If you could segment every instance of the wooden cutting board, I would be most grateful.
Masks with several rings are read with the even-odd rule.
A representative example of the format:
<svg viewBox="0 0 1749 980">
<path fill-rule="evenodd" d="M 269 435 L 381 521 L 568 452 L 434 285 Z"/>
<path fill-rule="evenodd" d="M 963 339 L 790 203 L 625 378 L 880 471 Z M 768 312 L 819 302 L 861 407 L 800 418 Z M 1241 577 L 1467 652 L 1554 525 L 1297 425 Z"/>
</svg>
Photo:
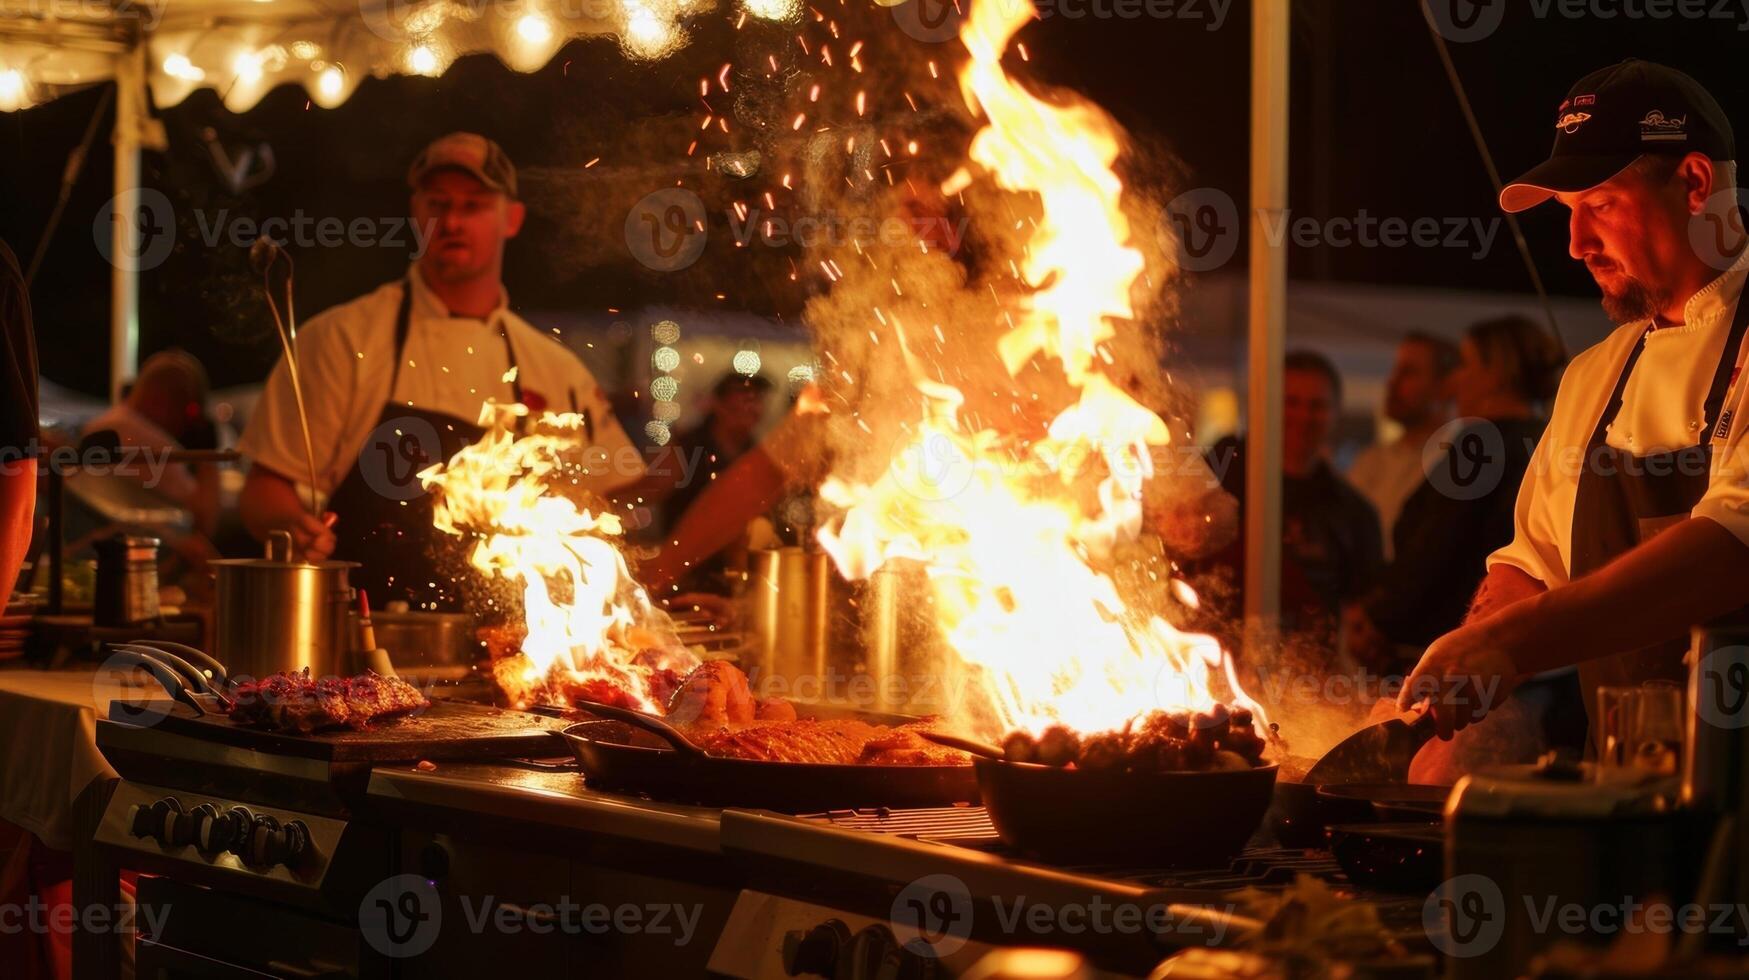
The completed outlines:
<svg viewBox="0 0 1749 980">
<path fill-rule="evenodd" d="M 304 735 L 272 732 L 234 723 L 215 709 L 200 717 L 185 705 L 156 700 L 144 716 L 133 704 L 115 700 L 110 707 L 110 720 L 151 725 L 172 732 L 253 750 L 337 762 L 402 762 L 422 760 L 437 762 L 564 755 L 567 750 L 550 732 L 565 728 L 566 722 L 522 712 L 462 702 L 436 701 L 420 714 L 387 720 L 365 731 L 342 730 Z"/>
</svg>

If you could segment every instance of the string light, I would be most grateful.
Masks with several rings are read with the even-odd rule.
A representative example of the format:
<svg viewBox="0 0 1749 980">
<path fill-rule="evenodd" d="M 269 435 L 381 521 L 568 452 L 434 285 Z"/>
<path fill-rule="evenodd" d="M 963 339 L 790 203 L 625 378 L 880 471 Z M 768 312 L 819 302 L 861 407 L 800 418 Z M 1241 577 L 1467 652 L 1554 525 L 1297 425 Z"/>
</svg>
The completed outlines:
<svg viewBox="0 0 1749 980">
<path fill-rule="evenodd" d="M 536 13 L 526 13 L 516 21 L 515 28 L 517 36 L 523 41 L 531 45 L 545 45 L 553 38 L 553 25 L 546 17 Z"/>
<path fill-rule="evenodd" d="M 24 75 L 17 69 L 0 69 L 0 110 L 13 111 L 25 107 L 28 103 L 26 96 Z"/>
<path fill-rule="evenodd" d="M 330 65 L 320 72 L 317 79 L 317 95 L 322 104 L 326 107 L 330 107 L 336 104 L 343 92 L 344 78 L 342 70 L 338 65 Z"/>
<path fill-rule="evenodd" d="M 438 60 L 436 53 L 427 44 L 421 44 L 414 47 L 408 54 L 407 63 L 410 70 L 416 74 L 430 76 L 437 74 Z"/>
<path fill-rule="evenodd" d="M 245 85 L 252 85 L 261 80 L 263 74 L 261 62 L 257 52 L 241 52 L 233 59 L 232 70 L 238 81 Z"/>
<path fill-rule="evenodd" d="M 206 75 L 205 71 L 192 63 L 185 54 L 178 52 L 167 55 L 163 60 L 162 69 L 165 74 L 175 78 L 191 82 L 199 82 L 205 79 Z"/>
</svg>

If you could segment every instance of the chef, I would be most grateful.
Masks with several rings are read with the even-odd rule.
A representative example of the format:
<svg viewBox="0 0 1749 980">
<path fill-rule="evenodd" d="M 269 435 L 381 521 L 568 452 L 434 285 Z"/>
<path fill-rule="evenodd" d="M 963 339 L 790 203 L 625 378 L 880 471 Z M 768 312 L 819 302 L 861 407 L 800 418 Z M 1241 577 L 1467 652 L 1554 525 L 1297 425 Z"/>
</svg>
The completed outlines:
<svg viewBox="0 0 1749 980">
<path fill-rule="evenodd" d="M 403 599 L 417 608 L 455 607 L 463 543 L 432 528 L 432 505 L 415 474 L 433 462 L 448 459 L 484 433 L 478 423 L 483 402 L 520 403 L 537 415 L 544 411 L 581 413 L 589 440 L 581 486 L 602 496 L 643 476 L 642 459 L 616 420 L 596 380 L 572 352 L 510 311 L 502 276 L 505 243 L 521 229 L 525 216 L 514 167 L 498 144 L 478 134 L 457 132 L 438 139 L 421 152 L 410 167 L 411 209 L 423 249 L 406 276 L 312 318 L 299 332 L 297 357 L 314 456 L 314 490 L 326 500 L 324 517 L 311 512 L 307 484 L 312 482 L 288 366 L 283 359 L 273 371 L 239 446 L 253 462 L 240 500 L 244 523 L 257 538 L 286 529 L 301 556 L 359 561 L 352 584 L 368 589 L 374 603 Z"/>
<path fill-rule="evenodd" d="M 1740 301 L 1749 262 L 1735 187 L 1734 134 L 1722 108 L 1694 79 L 1668 67 L 1632 60 L 1592 73 L 1576 84 L 1556 112 L 1553 156 L 1502 191 L 1501 208 L 1515 213 L 1553 199 L 1569 210 L 1570 254 L 1586 264 L 1618 329 L 1571 362 L 1517 498 L 1514 540 L 1493 555 L 1464 625 L 1432 643 L 1406 682 L 1399 706 L 1428 701 L 1442 738 L 1486 716 L 1521 677 L 1577 663 L 1596 742 L 1598 687 L 1683 677 L 1688 628 L 1732 613 L 1749 603 L 1749 398 L 1740 378 L 1749 306 Z"/>
</svg>

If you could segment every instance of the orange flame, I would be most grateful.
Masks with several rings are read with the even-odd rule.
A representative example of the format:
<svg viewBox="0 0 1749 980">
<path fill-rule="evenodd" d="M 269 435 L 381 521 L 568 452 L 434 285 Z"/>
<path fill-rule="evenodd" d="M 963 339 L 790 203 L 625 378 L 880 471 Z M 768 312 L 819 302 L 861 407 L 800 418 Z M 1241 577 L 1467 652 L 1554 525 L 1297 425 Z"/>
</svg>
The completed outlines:
<svg viewBox="0 0 1749 980">
<path fill-rule="evenodd" d="M 1087 104 L 1051 105 L 1033 96 L 1005 73 L 1000 60 L 1014 34 L 1032 15 L 1031 6 L 977 0 L 960 35 L 971 56 L 960 77 L 962 93 L 988 120 L 972 142 L 970 156 L 1005 190 L 1036 195 L 1042 211 L 1018 269 L 1032 292 L 1009 313 L 1015 325 L 998 340 L 998 351 L 1011 377 L 1042 355 L 1056 358 L 1077 399 L 1052 420 L 1043 436 L 1023 446 L 993 430 L 968 431 L 961 414 L 962 392 L 924 377 L 901 328 L 896 329 L 925 407 L 913 434 L 875 483 L 861 484 L 835 477 L 822 488 L 822 498 L 842 511 L 822 528 L 819 538 L 847 578 L 865 579 L 892 560 L 916 560 L 928 570 L 937 624 L 952 650 L 979 675 L 999 731 L 1064 724 L 1083 731 L 1112 730 L 1153 710 L 1212 708 L 1222 687 L 1239 703 L 1258 710 L 1239 688 L 1229 659 L 1214 638 L 1177 631 L 1160 612 L 1170 587 L 1195 602 L 1185 583 L 1158 581 L 1158 596 L 1125 595 L 1112 575 L 1124 547 L 1142 535 L 1142 489 L 1152 473 L 1152 450 L 1170 442 L 1167 425 L 1105 375 L 1102 347 L 1133 314 L 1131 291 L 1146 268 L 1120 206 L 1123 185 L 1112 168 L 1122 146 L 1122 135 L 1104 113 Z M 954 193 L 972 179 L 962 170 L 944 190 Z"/>
<path fill-rule="evenodd" d="M 486 403 L 480 420 L 487 433 L 446 462 L 419 473 L 424 486 L 435 493 L 434 525 L 439 531 L 476 539 L 468 560 L 486 578 L 520 582 L 526 635 L 513 668 L 494 671 L 518 701 L 565 692 L 596 681 L 620 691 L 646 710 L 662 712 L 649 693 L 652 670 L 691 658 L 674 636 L 666 617 L 630 575 L 620 547 L 621 521 L 599 501 L 585 500 L 568 491 L 577 484 L 573 477 L 586 467 L 583 416 L 569 413 L 542 415 L 529 435 L 518 437 L 515 426 L 528 412 L 523 406 Z"/>
</svg>

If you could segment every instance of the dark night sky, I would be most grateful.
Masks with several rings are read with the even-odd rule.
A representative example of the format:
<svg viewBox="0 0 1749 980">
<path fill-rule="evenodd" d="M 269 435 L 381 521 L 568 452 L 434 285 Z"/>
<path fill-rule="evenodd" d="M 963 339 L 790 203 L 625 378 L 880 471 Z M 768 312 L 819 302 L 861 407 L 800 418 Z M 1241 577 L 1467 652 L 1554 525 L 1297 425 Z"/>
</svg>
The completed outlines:
<svg viewBox="0 0 1749 980">
<path fill-rule="evenodd" d="M 146 156 L 147 181 L 181 202 L 260 215 L 391 216 L 404 209 L 403 167 L 421 144 L 449 128 L 476 129 L 498 138 L 529 174 L 571 172 L 592 156 L 618 162 L 627 129 L 643 120 L 696 117 L 696 78 L 724 60 L 721 14 L 698 26 L 694 46 L 672 63 L 629 65 L 607 41 L 573 42 L 542 72 L 518 76 L 490 58 L 466 58 L 441 79 L 367 80 L 347 105 L 328 111 L 307 107 L 302 90 L 279 89 L 246 115 L 229 114 L 206 92 L 162 113 L 171 137 L 171 153 Z M 1294 21 L 1291 199 L 1297 214 L 1493 218 L 1493 193 L 1413 0 L 1297 0 Z M 1216 186 L 1242 201 L 1247 179 L 1249 3 L 1233 0 L 1220 30 L 1207 31 L 1210 0 L 1196 0 L 1201 19 L 1128 20 L 1051 18 L 1026 28 L 1030 75 L 1083 92 L 1112 113 L 1144 143 L 1167 148 L 1183 163 L 1186 186 Z M 1712 89 L 1742 131 L 1749 122 L 1749 83 L 1740 69 L 1749 21 L 1638 21 L 1537 17 L 1540 2 L 1512 0 L 1501 28 L 1485 41 L 1451 46 L 1501 170 L 1510 177 L 1543 157 L 1552 141 L 1551 114 L 1571 82 L 1591 70 L 1633 55 L 1683 67 Z M 143 351 L 178 344 L 205 358 L 219 386 L 259 379 L 277 354 L 266 317 L 249 290 L 241 253 L 184 247 L 142 280 Z M 108 269 L 93 246 L 93 219 L 110 194 L 111 168 L 100 138 L 34 289 L 44 376 L 94 394 L 104 387 Z M 664 298 L 676 284 L 654 280 L 631 262 L 621 244 L 583 265 L 549 262 L 556 239 L 595 235 L 619 243 L 623 213 L 539 215 L 512 249 L 508 282 L 518 307 L 589 312 Z M 60 172 L 99 98 L 93 90 L 0 119 L 0 233 L 27 262 L 53 201 Z M 1529 280 L 1514 250 L 1499 246 L 1481 261 L 1447 250 L 1295 249 L 1290 269 L 1295 278 L 1528 291 Z M 305 315 L 364 291 L 404 269 L 405 253 L 376 249 L 312 249 L 298 254 L 299 306 Z M 202 156 L 198 135 L 209 126 L 229 142 L 270 141 L 279 165 L 273 180 L 235 200 L 225 195 Z M 1529 214 L 1524 226 L 1541 269 L 1554 292 L 1589 295 L 1589 278 L 1566 257 L 1564 210 L 1548 207 Z M 732 302 L 768 313 L 786 299 L 739 293 Z"/>
</svg>

